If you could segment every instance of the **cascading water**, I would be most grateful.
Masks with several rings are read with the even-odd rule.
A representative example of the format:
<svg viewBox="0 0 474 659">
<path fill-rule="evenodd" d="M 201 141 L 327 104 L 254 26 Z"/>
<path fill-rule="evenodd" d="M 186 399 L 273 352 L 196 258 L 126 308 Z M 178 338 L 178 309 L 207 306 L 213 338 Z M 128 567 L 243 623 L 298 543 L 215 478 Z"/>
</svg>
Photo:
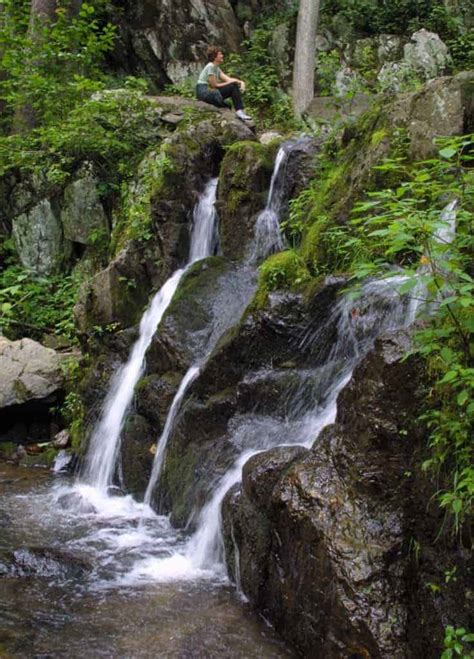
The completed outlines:
<svg viewBox="0 0 474 659">
<path fill-rule="evenodd" d="M 105 401 L 101 418 L 91 437 L 86 463 L 85 480 L 91 485 L 104 491 L 111 485 L 120 446 L 120 435 L 134 392 L 135 386 L 143 372 L 145 354 L 161 320 L 172 299 L 182 277 L 191 264 L 212 254 L 217 242 L 216 211 L 214 207 L 217 185 L 217 178 L 210 180 L 194 209 L 193 218 L 193 229 L 189 261 L 186 267 L 175 272 L 155 296 L 141 320 L 139 338 L 133 348 L 128 362 L 115 374 Z"/>
<path fill-rule="evenodd" d="M 265 209 L 258 216 L 255 229 L 255 244 L 251 260 L 255 261 L 263 258 L 273 252 L 279 251 L 284 248 L 284 240 L 279 228 L 280 214 L 284 198 L 284 189 L 283 185 L 288 157 L 293 147 L 298 145 L 301 140 L 284 143 L 280 148 L 276 157 Z M 169 410 L 164 429 L 158 441 L 151 477 L 145 495 L 145 504 L 150 505 L 154 491 L 158 484 L 167 445 L 176 415 L 182 400 L 188 388 L 199 373 L 199 364 L 194 364 L 187 372 Z M 212 223 L 195 222 L 190 255 L 191 261 L 200 259 L 208 255 L 213 247 L 213 241 L 216 231 Z M 214 206 L 209 206 L 209 200 L 204 196 L 200 203 L 195 208 L 195 215 L 207 215 Z M 209 251 L 206 255 L 206 246 Z"/>
<path fill-rule="evenodd" d="M 401 275 L 397 278 L 368 282 L 363 286 L 358 307 L 350 295 L 344 296 L 337 304 L 324 326 L 315 330 L 308 326 L 297 349 L 314 352 L 316 361 L 320 340 L 330 328 L 337 328 L 337 337 L 323 365 L 312 371 L 303 370 L 299 384 L 288 391 L 280 406 L 288 411 L 284 418 L 255 415 L 245 415 L 236 422 L 233 432 L 233 441 L 243 452 L 217 485 L 211 498 L 200 513 L 196 532 L 190 540 L 185 553 L 186 557 L 195 570 L 225 571 L 220 512 L 224 496 L 234 484 L 240 482 L 243 466 L 251 456 L 266 450 L 284 445 L 299 445 L 309 448 L 313 445 L 322 429 L 336 420 L 338 394 L 349 381 L 354 368 L 370 349 L 376 337 L 382 333 L 408 326 L 413 320 L 413 309 L 409 299 L 399 295 L 398 290 L 405 277 Z M 285 444 L 280 440 L 285 436 Z"/>
<path fill-rule="evenodd" d="M 288 158 L 292 148 L 297 142 L 285 142 L 279 149 L 276 158 L 265 208 L 259 215 L 256 222 L 255 235 L 255 242 L 252 249 L 251 261 L 255 262 L 261 260 L 273 253 L 285 249 L 285 241 L 280 229 L 280 213 L 284 198 L 284 190 L 283 185 Z"/>
<path fill-rule="evenodd" d="M 210 181 L 204 193 L 195 207 L 193 215 L 193 228 L 190 252 L 190 264 L 194 263 L 213 254 L 218 244 L 218 238 L 215 205 L 216 192 L 218 179 L 217 178 Z M 186 373 L 180 385 L 169 410 L 163 431 L 158 441 L 151 476 L 145 494 L 144 500 L 145 504 L 150 505 L 153 493 L 158 481 L 163 463 L 167 444 L 173 425 L 174 420 L 187 390 L 199 373 L 199 364 L 193 364 Z"/>
<path fill-rule="evenodd" d="M 150 506 L 153 493 L 158 481 L 163 463 L 167 444 L 173 425 L 175 419 L 181 403 L 189 387 L 199 374 L 199 365 L 194 365 L 189 368 L 182 381 L 174 398 L 169 411 L 167 417 L 163 431 L 158 441 L 151 476 L 144 497 L 144 503 Z"/>
<path fill-rule="evenodd" d="M 120 435 L 126 415 L 133 397 L 134 388 L 143 371 L 144 357 L 164 313 L 169 305 L 184 272 L 184 268 L 176 271 L 155 296 L 150 306 L 142 318 L 140 325 L 140 335 L 132 350 L 129 360 L 114 376 L 108 393 L 106 397 L 101 418 L 91 437 L 86 463 L 85 478 L 86 482 L 99 489 L 104 490 L 111 485 L 120 444 Z"/>
<path fill-rule="evenodd" d="M 287 411 L 285 419 L 248 415 L 237 420 L 232 433 L 233 442 L 242 453 L 216 485 L 212 496 L 199 515 L 196 531 L 189 541 L 185 550 L 179 549 L 180 556 L 188 562 L 190 571 L 208 570 L 217 574 L 225 573 L 221 524 L 221 505 L 224 497 L 231 487 L 240 481 L 243 466 L 251 456 L 277 446 L 282 446 L 281 437 L 286 437 L 286 445 L 301 445 L 307 448 L 311 447 L 324 427 L 335 421 L 338 394 L 349 381 L 355 367 L 371 348 L 376 337 L 386 332 L 410 326 L 414 321 L 419 308 L 424 304 L 422 290 L 417 290 L 414 297 L 400 294 L 400 290 L 409 278 L 405 273 L 398 273 L 379 280 L 368 281 L 363 284 L 356 300 L 350 295 L 345 295 L 335 306 L 327 322 L 316 330 L 309 326 L 302 337 L 299 348 L 316 354 L 320 349 L 320 341 L 330 328 L 337 328 L 337 337 L 323 365 L 312 372 L 302 372 L 300 384 L 287 394 L 287 401 L 280 401 Z M 441 215 L 442 230 L 434 236 L 434 240 L 450 241 L 454 232 L 454 214 L 455 202 L 451 202 Z M 421 287 L 423 272 L 421 267 L 418 274 Z"/>
</svg>

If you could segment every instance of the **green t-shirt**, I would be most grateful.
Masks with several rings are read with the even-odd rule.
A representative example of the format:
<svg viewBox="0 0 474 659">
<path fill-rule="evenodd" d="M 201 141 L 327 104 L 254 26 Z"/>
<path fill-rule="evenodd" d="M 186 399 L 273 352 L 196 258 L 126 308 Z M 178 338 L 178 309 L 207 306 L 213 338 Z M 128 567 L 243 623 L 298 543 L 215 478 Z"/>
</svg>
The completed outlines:
<svg viewBox="0 0 474 659">
<path fill-rule="evenodd" d="M 198 79 L 198 84 L 204 84 L 208 85 L 208 79 L 210 75 L 215 75 L 217 82 L 221 81 L 220 73 L 221 73 L 219 68 L 210 61 L 204 68 L 201 72 Z"/>
</svg>

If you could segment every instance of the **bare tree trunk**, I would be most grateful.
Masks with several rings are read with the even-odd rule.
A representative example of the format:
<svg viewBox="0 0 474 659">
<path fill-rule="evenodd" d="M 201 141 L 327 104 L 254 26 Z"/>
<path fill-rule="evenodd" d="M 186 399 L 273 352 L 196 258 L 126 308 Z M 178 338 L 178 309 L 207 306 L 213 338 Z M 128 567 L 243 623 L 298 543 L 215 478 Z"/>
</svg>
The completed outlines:
<svg viewBox="0 0 474 659">
<path fill-rule="evenodd" d="M 6 76 L 5 70 L 2 68 L 1 63 L 3 55 L 4 49 L 0 43 L 0 81 L 5 80 Z M 3 26 L 4 16 L 4 3 L 0 1 L 0 28 L 4 27 Z M 4 116 L 3 115 L 5 108 L 5 102 L 0 99 L 0 116 Z"/>
<path fill-rule="evenodd" d="M 316 46 L 315 42 L 319 12 L 320 0 L 300 0 L 298 16 L 293 75 L 293 107 L 295 115 L 298 117 L 306 110 L 314 95 L 314 75 Z"/>
<path fill-rule="evenodd" d="M 46 20 L 50 20 L 54 18 L 57 2 L 56 4 L 56 0 L 31 0 L 30 15 L 30 24 L 29 29 L 34 31 L 34 27 L 37 21 L 43 22 Z"/>
</svg>

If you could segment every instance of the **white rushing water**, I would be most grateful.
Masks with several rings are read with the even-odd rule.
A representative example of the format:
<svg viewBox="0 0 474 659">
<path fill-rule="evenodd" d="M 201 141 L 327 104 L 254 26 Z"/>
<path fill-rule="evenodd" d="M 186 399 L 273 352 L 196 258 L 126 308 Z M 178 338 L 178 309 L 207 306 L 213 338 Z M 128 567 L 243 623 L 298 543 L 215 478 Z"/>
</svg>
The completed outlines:
<svg viewBox="0 0 474 659">
<path fill-rule="evenodd" d="M 301 338 L 300 345 L 294 348 L 315 353 L 315 361 L 325 334 L 336 327 L 337 336 L 322 365 L 315 369 L 301 371 L 300 385 L 287 392 L 287 400 L 281 400 L 280 409 L 287 409 L 284 418 L 250 413 L 234 419 L 231 440 L 240 455 L 213 488 L 210 498 L 198 515 L 195 532 L 187 542 L 179 544 L 167 558 L 149 557 L 143 561 L 137 561 L 129 577 L 132 581 L 149 580 L 189 580 L 206 577 L 225 578 L 226 574 L 221 517 L 221 506 L 226 493 L 241 480 L 243 467 L 250 457 L 275 447 L 297 445 L 309 448 L 313 445 L 322 429 L 336 420 L 338 395 L 351 378 L 354 367 L 370 349 L 379 333 L 408 326 L 412 322 L 414 310 L 409 297 L 400 296 L 398 290 L 406 278 L 401 274 L 397 276 L 365 283 L 360 298 L 356 301 L 349 295 L 343 296 L 336 304 L 328 320 L 314 329 L 310 326 Z M 266 376 L 271 379 L 275 376 L 271 370 Z"/>
<path fill-rule="evenodd" d="M 158 441 L 151 475 L 145 494 L 144 503 L 150 505 L 154 489 L 157 485 L 161 471 L 168 441 L 178 410 L 187 390 L 191 384 L 199 374 L 199 365 L 193 365 L 188 370 L 180 384 L 169 410 L 163 431 Z"/>
<path fill-rule="evenodd" d="M 185 268 L 177 270 L 166 282 L 154 297 L 149 307 L 144 314 L 140 323 L 139 337 L 132 350 L 127 363 L 120 368 L 113 378 L 104 403 L 100 420 L 92 434 L 87 456 L 85 475 L 86 483 L 105 491 L 112 483 L 120 446 L 120 434 L 133 397 L 135 386 L 143 372 L 145 355 L 160 322 L 173 297 L 183 275 L 191 264 L 212 254 L 217 240 L 216 214 L 214 206 L 217 184 L 217 179 L 212 179 L 207 185 L 194 210 L 192 235 L 189 262 Z"/>
<path fill-rule="evenodd" d="M 285 177 L 285 171 L 289 153 L 292 150 L 288 144 L 283 144 L 278 151 L 276 158 L 265 208 L 259 215 L 256 222 L 255 237 L 255 241 L 252 251 L 251 261 L 258 261 L 263 259 L 275 252 L 282 251 L 285 247 L 285 242 L 280 230 L 280 212 L 283 200 L 283 184 Z"/>
<path fill-rule="evenodd" d="M 144 362 L 144 357 L 163 315 L 171 301 L 185 270 L 180 268 L 167 281 L 153 299 L 149 307 L 141 319 L 139 337 L 126 364 L 122 366 L 114 376 L 105 400 L 101 417 L 91 436 L 86 463 L 85 480 L 96 488 L 105 490 L 111 485 L 120 446 L 120 436 L 125 418 L 133 398 L 134 388 L 143 372 Z"/>
</svg>

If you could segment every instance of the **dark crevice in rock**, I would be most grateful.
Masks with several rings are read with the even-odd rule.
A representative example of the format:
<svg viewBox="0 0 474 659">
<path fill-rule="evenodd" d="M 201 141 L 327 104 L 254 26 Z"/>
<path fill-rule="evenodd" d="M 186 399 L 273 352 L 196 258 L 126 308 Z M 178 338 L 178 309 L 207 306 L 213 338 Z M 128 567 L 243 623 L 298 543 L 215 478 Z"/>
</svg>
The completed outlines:
<svg viewBox="0 0 474 659">
<path fill-rule="evenodd" d="M 0 442 L 10 442 L 26 444 L 41 441 L 49 441 L 60 428 L 59 417 L 55 409 L 60 406 L 63 397 L 61 393 L 56 393 L 43 399 L 31 400 L 21 404 L 13 405 L 0 409 Z"/>
</svg>

